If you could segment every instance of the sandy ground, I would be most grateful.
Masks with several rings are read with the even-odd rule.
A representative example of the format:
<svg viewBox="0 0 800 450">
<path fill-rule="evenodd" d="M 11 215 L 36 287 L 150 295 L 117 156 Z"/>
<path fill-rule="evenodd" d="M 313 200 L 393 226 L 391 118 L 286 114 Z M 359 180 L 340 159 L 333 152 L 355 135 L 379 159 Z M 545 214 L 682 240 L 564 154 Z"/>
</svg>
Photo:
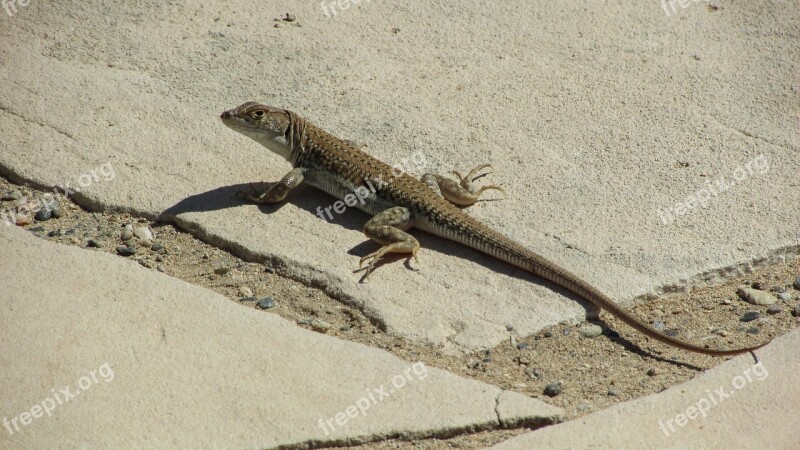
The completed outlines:
<svg viewBox="0 0 800 450">
<path fill-rule="evenodd" d="M 508 342 L 480 352 L 457 354 L 389 335 L 357 310 L 329 297 L 319 290 L 278 275 L 261 264 L 244 261 L 230 253 L 209 245 L 167 224 L 158 224 L 126 214 L 88 212 L 71 202 L 62 200 L 64 216 L 23 226 L 41 238 L 86 248 L 91 239 L 102 245 L 96 250 L 114 253 L 122 241 L 120 237 L 124 225 L 150 226 L 155 236 L 153 242 L 164 247 L 159 251 L 138 245 L 136 255 L 130 256 L 144 266 L 210 289 L 256 309 L 256 303 L 245 297 L 272 297 L 275 306 L 263 312 L 277 314 L 310 329 L 313 320 L 323 320 L 326 334 L 386 350 L 408 361 L 417 361 L 536 398 L 565 409 L 568 421 L 617 403 L 655 393 L 690 379 L 702 371 L 719 363 L 721 359 L 678 351 L 650 341 L 607 315 L 602 315 L 603 336 L 583 338 L 578 331 L 583 324 L 567 323 L 548 328 L 532 336 L 519 336 L 513 329 L 508 331 Z M 787 258 L 784 263 L 765 267 L 733 277 L 727 283 L 695 288 L 691 293 L 673 295 L 638 303 L 633 310 L 639 316 L 651 322 L 660 321 L 686 339 L 706 343 L 712 347 L 752 345 L 781 334 L 798 325 L 800 318 L 793 316 L 792 310 L 800 307 L 800 292 L 792 286 L 800 273 L 800 259 Z M 391 441 L 368 445 L 363 448 L 479 448 L 497 443 L 525 431 L 518 429 L 462 435 L 447 440 Z M 738 287 L 760 283 L 763 290 L 783 290 L 792 297 L 788 302 L 778 301 L 782 311 L 768 315 L 766 306 L 755 306 L 741 300 L 736 293 Z M 0 194 L 15 190 L 29 198 L 39 197 L 41 192 L 0 179 Z M 563 391 L 553 397 L 544 394 L 545 385 L 559 382 Z M 744 324 L 738 319 L 747 311 L 759 311 L 762 317 Z"/>
</svg>

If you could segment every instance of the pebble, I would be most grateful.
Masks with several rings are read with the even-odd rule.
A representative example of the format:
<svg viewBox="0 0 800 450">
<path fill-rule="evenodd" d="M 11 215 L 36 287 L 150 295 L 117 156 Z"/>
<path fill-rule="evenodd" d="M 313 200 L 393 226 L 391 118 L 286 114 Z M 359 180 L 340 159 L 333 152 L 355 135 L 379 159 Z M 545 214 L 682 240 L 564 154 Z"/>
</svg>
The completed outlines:
<svg viewBox="0 0 800 450">
<path fill-rule="evenodd" d="M 541 377 L 542 376 L 541 371 L 537 368 L 529 368 L 524 372 L 532 379 L 537 379 Z"/>
<path fill-rule="evenodd" d="M 732 304 L 732 301 L 729 299 L 723 299 L 721 302 L 722 305 L 728 305 Z"/>
<path fill-rule="evenodd" d="M 758 327 L 751 327 L 746 330 L 747 335 L 748 334 L 755 335 L 755 334 L 759 334 L 760 330 Z"/>
<path fill-rule="evenodd" d="M 760 313 L 756 311 L 750 311 L 746 313 L 740 318 L 741 323 L 742 322 L 748 322 L 756 319 L 760 317 Z"/>
<path fill-rule="evenodd" d="M 18 226 L 24 226 L 29 225 L 33 222 L 33 218 L 28 215 L 22 214 L 17 216 L 15 223 Z"/>
<path fill-rule="evenodd" d="M 275 306 L 275 302 L 273 298 L 271 297 L 265 297 L 257 301 L 256 306 L 260 309 L 269 309 L 274 307 Z M 312 322 L 312 327 L 313 325 L 313 320 Z"/>
<path fill-rule="evenodd" d="M 238 295 L 241 297 L 249 297 L 253 296 L 252 290 L 245 286 L 241 286 L 238 291 Z"/>
<path fill-rule="evenodd" d="M 609 389 L 607 395 L 610 396 L 618 396 L 620 395 L 620 391 L 616 389 Z"/>
<path fill-rule="evenodd" d="M 552 383 L 547 385 L 544 389 L 543 393 L 548 396 L 550 397 L 554 397 L 560 394 L 562 391 L 561 382 L 556 382 L 558 383 Z"/>
<path fill-rule="evenodd" d="M 781 312 L 782 312 L 782 308 L 780 305 L 774 304 L 768 307 L 766 311 L 769 314 L 777 314 Z"/>
<path fill-rule="evenodd" d="M 5 201 L 14 201 L 18 200 L 22 198 L 22 194 L 17 190 L 12 190 L 14 191 L 9 191 L 3 194 L 0 198 L 0 200 Z"/>
<path fill-rule="evenodd" d="M 152 242 L 150 240 L 144 239 L 139 241 L 139 245 L 146 248 L 150 248 L 152 246 Z"/>
<path fill-rule="evenodd" d="M 646 373 L 647 375 L 652 377 L 653 376 L 657 375 L 658 372 L 657 371 L 655 368 L 650 368 Z"/>
<path fill-rule="evenodd" d="M 601 335 L 603 331 L 600 325 L 588 324 L 580 327 L 579 331 L 582 337 L 587 338 L 593 338 Z"/>
<path fill-rule="evenodd" d="M 158 252 L 162 252 L 165 248 L 163 244 L 157 243 L 153 243 L 151 247 L 151 250 Z"/>
<path fill-rule="evenodd" d="M 773 295 L 765 291 L 748 288 L 740 288 L 737 292 L 740 298 L 748 302 L 755 305 L 768 305 L 773 304 L 777 302 L 777 298 Z"/>
<path fill-rule="evenodd" d="M 487 363 L 492 362 L 492 358 L 490 357 L 486 357 L 482 359 L 483 364 L 484 363 Z"/>
<path fill-rule="evenodd" d="M 156 267 L 159 272 L 166 273 L 166 269 L 162 264 L 158 264 Z"/>
<path fill-rule="evenodd" d="M 786 292 L 782 292 L 777 294 L 778 297 L 781 301 L 786 302 L 791 301 L 792 297 L 790 293 Z"/>
<path fill-rule="evenodd" d="M 553 336 L 553 333 L 550 331 L 545 331 L 543 335 L 544 335 L 545 338 L 549 338 Z"/>
<path fill-rule="evenodd" d="M 122 241 L 127 241 L 132 239 L 133 237 L 133 228 L 131 224 L 126 224 L 123 228 L 123 229 L 120 236 Z"/>
<path fill-rule="evenodd" d="M 309 324 L 313 330 L 321 333 L 325 333 L 331 328 L 330 324 L 318 318 L 313 318 Z"/>
<path fill-rule="evenodd" d="M 765 288 L 764 284 L 761 282 L 755 282 L 751 284 L 751 286 L 752 288 L 758 290 L 764 290 Z"/>
<path fill-rule="evenodd" d="M 725 337 L 729 334 L 726 330 L 719 328 L 713 328 L 715 329 L 711 330 L 712 334 L 715 334 L 720 336 Z"/>
<path fill-rule="evenodd" d="M 87 247 L 94 248 L 103 248 L 103 246 L 102 242 L 93 239 L 89 239 L 87 243 Z"/>
<path fill-rule="evenodd" d="M 62 230 L 61 229 L 57 229 L 49 232 L 47 234 L 48 237 L 62 237 L 64 234 Z"/>
<path fill-rule="evenodd" d="M 569 327 L 565 327 L 564 329 L 563 327 L 562 333 L 564 336 L 568 336 L 570 334 L 571 330 L 571 328 Z"/>
<path fill-rule="evenodd" d="M 350 330 L 351 328 L 350 326 L 346 325 L 339 327 L 339 331 L 346 332 Z"/>
<path fill-rule="evenodd" d="M 249 296 L 248 297 L 244 297 L 240 298 L 240 301 L 243 302 L 255 302 L 259 300 L 259 297 Z"/>
<path fill-rule="evenodd" d="M 792 311 L 792 315 L 796 317 L 800 317 L 800 304 L 799 304 L 795 306 Z"/>
<path fill-rule="evenodd" d="M 782 286 L 774 286 L 770 288 L 770 291 L 778 293 L 783 293 L 787 292 L 786 288 Z"/>
<path fill-rule="evenodd" d="M 41 222 L 49 220 L 52 216 L 52 211 L 46 208 L 41 208 L 36 212 L 34 217 L 36 221 L 40 221 Z"/>
<path fill-rule="evenodd" d="M 150 241 L 154 240 L 153 239 L 153 235 L 149 228 L 145 226 L 146 227 L 138 227 L 134 230 L 133 231 L 133 235 L 140 239 L 144 239 Z"/>
<path fill-rule="evenodd" d="M 218 275 L 224 275 L 228 273 L 231 269 L 228 267 L 221 267 L 214 269 L 214 273 Z"/>
<path fill-rule="evenodd" d="M 793 284 L 793 287 L 798 290 L 800 290 L 800 276 L 798 276 L 795 280 Z"/>
<path fill-rule="evenodd" d="M 517 349 L 520 350 L 524 350 L 528 348 L 528 344 L 523 342 L 517 344 Z"/>
<path fill-rule="evenodd" d="M 662 331 L 666 329 L 666 325 L 663 321 L 657 320 L 652 323 L 653 328 L 659 331 Z"/>
<path fill-rule="evenodd" d="M 118 255 L 128 257 L 128 256 L 132 256 L 136 254 L 136 249 L 133 247 L 126 246 L 122 245 L 124 246 L 118 246 L 116 247 L 116 251 Z"/>
<path fill-rule="evenodd" d="M 517 345 L 516 337 L 512 334 L 510 336 L 510 343 L 512 347 L 516 347 Z"/>
</svg>

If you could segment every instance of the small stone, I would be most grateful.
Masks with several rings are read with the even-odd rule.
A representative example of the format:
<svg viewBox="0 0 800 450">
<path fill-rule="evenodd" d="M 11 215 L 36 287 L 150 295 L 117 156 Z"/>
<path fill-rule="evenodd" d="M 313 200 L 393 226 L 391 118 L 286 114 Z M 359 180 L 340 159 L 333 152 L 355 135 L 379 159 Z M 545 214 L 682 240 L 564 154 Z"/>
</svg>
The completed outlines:
<svg viewBox="0 0 800 450">
<path fill-rule="evenodd" d="M 49 232 L 47 234 L 48 237 L 62 237 L 64 234 L 62 230 L 61 229 L 57 229 Z"/>
<path fill-rule="evenodd" d="M 524 372 L 532 379 L 537 379 L 541 377 L 542 376 L 541 371 L 537 368 L 530 368 L 530 367 Z"/>
<path fill-rule="evenodd" d="M 608 396 L 618 396 L 620 395 L 620 391 L 616 389 L 609 389 L 607 393 Z"/>
<path fill-rule="evenodd" d="M 242 302 L 255 302 L 259 300 L 259 298 L 258 297 L 250 296 L 248 297 L 243 297 L 239 299 Z"/>
<path fill-rule="evenodd" d="M 790 293 L 786 292 L 781 292 L 777 294 L 777 296 L 780 300 L 784 302 L 788 302 L 791 301 L 792 297 Z"/>
<path fill-rule="evenodd" d="M 162 243 L 153 243 L 151 247 L 151 250 L 157 252 L 163 252 L 165 248 Z"/>
<path fill-rule="evenodd" d="M 350 330 L 351 328 L 350 326 L 346 325 L 339 327 L 339 331 L 346 332 Z"/>
<path fill-rule="evenodd" d="M 768 307 L 766 311 L 769 314 L 777 314 L 783 311 L 781 306 L 777 304 L 774 304 L 769 306 Z"/>
<path fill-rule="evenodd" d="M 769 305 L 777 302 L 777 298 L 771 294 L 765 291 L 748 288 L 740 288 L 737 292 L 740 298 L 752 304 L 757 305 Z"/>
<path fill-rule="evenodd" d="M 582 337 L 587 338 L 593 338 L 601 335 L 603 331 L 601 326 L 596 325 L 592 324 L 588 324 L 580 327 L 579 331 Z"/>
<path fill-rule="evenodd" d="M 118 246 L 116 247 L 116 251 L 118 255 L 126 257 L 135 255 L 137 250 L 133 247 L 126 246 L 122 245 L 124 246 Z"/>
<path fill-rule="evenodd" d="M 755 282 L 751 284 L 751 286 L 752 288 L 758 290 L 764 290 L 765 288 L 764 284 L 761 282 Z"/>
<path fill-rule="evenodd" d="M 34 217 L 36 221 L 40 221 L 41 222 L 46 221 L 50 219 L 52 215 L 51 210 L 50 210 L 46 208 L 41 208 L 36 212 Z"/>
<path fill-rule="evenodd" d="M 558 383 L 551 383 L 546 386 L 543 392 L 546 395 L 550 397 L 554 397 L 560 394 L 562 391 L 561 382 L 556 382 Z"/>
<path fill-rule="evenodd" d="M 793 287 L 798 290 L 800 290 L 800 276 L 798 276 L 795 280 L 793 284 Z"/>
<path fill-rule="evenodd" d="M 740 318 L 741 323 L 742 322 L 748 322 L 756 319 L 760 317 L 760 313 L 756 311 L 750 311 L 746 313 Z"/>
<path fill-rule="evenodd" d="M 795 306 L 792 311 L 792 315 L 796 317 L 800 317 L 800 304 L 799 304 Z"/>
<path fill-rule="evenodd" d="M 787 292 L 786 288 L 782 286 L 774 286 L 770 288 L 770 291 L 778 293 L 782 293 Z"/>
<path fill-rule="evenodd" d="M 646 373 L 647 375 L 653 377 L 651 376 L 656 376 L 658 372 L 657 371 L 655 368 L 650 368 Z"/>
<path fill-rule="evenodd" d="M 523 342 L 517 344 L 517 349 L 520 350 L 524 350 L 528 348 L 528 344 Z"/>
<path fill-rule="evenodd" d="M 30 215 L 26 214 L 19 214 L 16 219 L 15 224 L 19 226 L 24 226 L 29 225 L 33 223 L 33 219 Z"/>
<path fill-rule="evenodd" d="M 506 330 L 510 332 L 514 330 L 514 327 L 511 325 L 506 325 Z"/>
<path fill-rule="evenodd" d="M 101 241 L 90 239 L 87 243 L 87 247 L 94 248 L 103 248 L 103 245 Z"/>
<path fill-rule="evenodd" d="M 544 335 L 545 338 L 549 338 L 553 337 L 553 333 L 550 331 L 545 331 L 543 335 Z"/>
<path fill-rule="evenodd" d="M 666 325 L 663 321 L 657 320 L 652 323 L 653 328 L 659 331 L 663 331 L 666 329 Z"/>
<path fill-rule="evenodd" d="M 732 302 L 731 300 L 726 298 L 727 299 L 723 299 L 721 302 L 722 305 L 728 305 L 732 304 Z"/>
<path fill-rule="evenodd" d="M 245 286 L 241 286 L 238 291 L 238 295 L 241 297 L 248 297 L 253 296 L 252 290 Z"/>
<path fill-rule="evenodd" d="M 123 228 L 120 237 L 122 241 L 128 241 L 132 239 L 134 234 L 133 233 L 133 228 L 131 224 L 126 224 Z"/>
<path fill-rule="evenodd" d="M 18 200 L 22 198 L 22 194 L 17 190 L 13 190 L 5 193 L 0 198 L 0 200 L 5 201 L 14 201 Z"/>
<path fill-rule="evenodd" d="M 747 335 L 748 334 L 755 335 L 755 334 L 759 334 L 760 330 L 758 327 L 751 327 L 746 330 Z"/>
<path fill-rule="evenodd" d="M 562 335 L 567 336 L 571 333 L 571 329 L 570 327 L 566 327 L 562 329 Z"/>
<path fill-rule="evenodd" d="M 490 357 L 486 357 L 482 359 L 483 364 L 484 363 L 487 363 L 492 362 L 492 358 Z"/>
<path fill-rule="evenodd" d="M 138 242 L 140 246 L 145 248 L 149 248 L 152 246 L 152 242 L 149 240 L 147 239 L 143 239 Z"/>
<path fill-rule="evenodd" d="M 146 227 L 138 227 L 134 230 L 133 231 L 133 235 L 140 239 L 144 239 L 149 241 L 153 241 L 153 237 L 152 233 L 149 228 L 145 226 Z"/>
<path fill-rule="evenodd" d="M 330 324 L 318 318 L 313 318 L 309 324 L 313 330 L 321 333 L 325 333 L 331 328 Z"/>
<path fill-rule="evenodd" d="M 714 334 L 724 337 L 725 337 L 729 334 L 726 330 L 719 328 L 715 328 L 711 330 L 711 333 Z"/>
<path fill-rule="evenodd" d="M 285 17 L 282 18 L 283 21 L 288 22 L 293 22 L 296 20 L 296 16 L 290 13 L 286 13 Z"/>
<path fill-rule="evenodd" d="M 231 269 L 228 267 L 221 267 L 214 269 L 214 273 L 218 275 L 224 275 L 230 272 Z"/>
<path fill-rule="evenodd" d="M 162 264 L 158 264 L 156 267 L 159 272 L 166 273 L 166 269 Z"/>
<path fill-rule="evenodd" d="M 271 297 L 264 297 L 257 302 L 256 305 L 259 309 L 269 309 L 275 306 L 275 302 L 273 298 Z"/>
</svg>

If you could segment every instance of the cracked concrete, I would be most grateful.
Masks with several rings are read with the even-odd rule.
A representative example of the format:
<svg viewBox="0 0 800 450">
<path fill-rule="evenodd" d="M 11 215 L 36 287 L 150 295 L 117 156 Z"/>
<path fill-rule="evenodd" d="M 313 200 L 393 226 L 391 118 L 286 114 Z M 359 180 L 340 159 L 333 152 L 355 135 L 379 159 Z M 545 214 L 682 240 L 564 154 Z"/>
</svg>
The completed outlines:
<svg viewBox="0 0 800 450">
<path fill-rule="evenodd" d="M 305 448 L 309 446 L 349 445 L 397 437 L 412 439 L 448 436 L 489 429 L 544 425 L 558 421 L 562 410 L 534 399 L 413 362 L 405 362 L 385 352 L 302 329 L 272 314 L 250 309 L 214 293 L 142 267 L 112 255 L 50 243 L 16 227 L 0 226 L 0 273 L 13 276 L 0 277 L 0 292 L 15 293 L 4 297 L 0 315 L 0 342 L 4 349 L 0 362 L 0 400 L 9 428 L 0 430 L 0 448 L 102 447 L 106 448 L 161 447 Z M 65 388 L 75 392 L 75 398 L 54 400 L 55 390 Z M 41 411 L 48 398 L 54 403 L 46 417 Z"/>
<path fill-rule="evenodd" d="M 418 1 L 408 6 L 363 4 L 328 19 L 316 5 L 278 4 L 268 7 L 245 4 L 206 8 L 197 4 L 97 7 L 93 2 L 34 3 L 4 22 L 0 72 L 6 86 L 0 90 L 1 113 L 0 172 L 12 179 L 47 188 L 72 180 L 99 164 L 114 164 L 116 179 L 90 185 L 74 197 L 87 208 L 108 208 L 172 220 L 206 240 L 251 260 L 267 261 L 286 275 L 317 287 L 362 311 L 387 332 L 412 340 L 467 351 L 492 346 L 506 337 L 509 325 L 524 335 L 563 320 L 581 320 L 586 314 L 583 304 L 563 290 L 472 251 L 421 234 L 420 265 L 384 264 L 365 285 L 354 272 L 358 258 L 375 248 L 359 232 L 367 216 L 350 211 L 328 223 L 315 214 L 334 200 L 311 189 L 298 189 L 281 208 L 238 204 L 233 193 L 250 183 L 280 178 L 289 168 L 265 150 L 219 124 L 219 112 L 250 99 L 292 108 L 334 134 L 368 143 L 367 151 L 390 163 L 421 151 L 427 161 L 413 172 L 447 172 L 490 161 L 497 171 L 484 181 L 503 184 L 509 198 L 476 204 L 468 213 L 585 278 L 623 304 L 659 294 L 664 288 L 781 252 L 797 252 L 800 215 L 796 169 L 798 165 L 797 103 L 788 96 L 797 68 L 798 42 L 789 37 L 798 18 L 796 8 L 774 8 L 758 2 L 682 10 L 680 17 L 665 18 L 658 5 L 565 4 L 557 11 L 546 5 L 434 5 Z M 663 224 L 658 211 L 676 207 L 712 179 L 727 176 L 761 154 L 769 161 L 766 173 L 753 173 L 734 188 Z M 739 20 L 757 17 L 773 31 L 754 42 Z M 301 26 L 263 27 L 287 10 L 294 11 Z M 303 61 L 315 61 L 313 71 Z"/>
</svg>

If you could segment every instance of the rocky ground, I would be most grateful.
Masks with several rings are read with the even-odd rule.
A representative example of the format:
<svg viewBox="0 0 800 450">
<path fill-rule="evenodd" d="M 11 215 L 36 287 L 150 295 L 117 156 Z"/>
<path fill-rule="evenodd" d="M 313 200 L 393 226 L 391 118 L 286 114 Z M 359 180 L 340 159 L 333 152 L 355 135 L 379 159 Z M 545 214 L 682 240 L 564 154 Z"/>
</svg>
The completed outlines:
<svg viewBox="0 0 800 450">
<path fill-rule="evenodd" d="M 689 380 L 722 359 L 678 351 L 650 341 L 606 313 L 598 322 L 564 323 L 531 336 L 522 336 L 508 328 L 508 340 L 499 346 L 474 353 L 455 354 L 395 337 L 367 319 L 362 312 L 344 304 L 314 288 L 277 274 L 258 263 L 246 261 L 208 244 L 171 225 L 156 223 L 124 213 L 86 211 L 62 196 L 55 214 L 46 212 L 17 214 L 28 199 L 41 198 L 42 192 L 0 178 L 1 211 L 14 211 L 16 223 L 42 239 L 111 253 L 138 261 L 140 265 L 218 292 L 247 307 L 263 310 L 296 322 L 298 326 L 388 351 L 407 361 L 417 361 L 536 398 L 565 409 L 567 421 L 615 404 L 654 393 Z M 714 348 L 753 345 L 787 332 L 800 322 L 800 260 L 788 258 L 782 263 L 741 273 L 722 284 L 698 287 L 689 292 L 638 302 L 633 312 L 666 332 Z M 497 443 L 525 430 L 508 430 L 476 433 L 445 440 L 389 441 L 368 448 L 477 448 Z M 343 255 L 343 264 L 354 263 L 349 255 Z"/>
</svg>

